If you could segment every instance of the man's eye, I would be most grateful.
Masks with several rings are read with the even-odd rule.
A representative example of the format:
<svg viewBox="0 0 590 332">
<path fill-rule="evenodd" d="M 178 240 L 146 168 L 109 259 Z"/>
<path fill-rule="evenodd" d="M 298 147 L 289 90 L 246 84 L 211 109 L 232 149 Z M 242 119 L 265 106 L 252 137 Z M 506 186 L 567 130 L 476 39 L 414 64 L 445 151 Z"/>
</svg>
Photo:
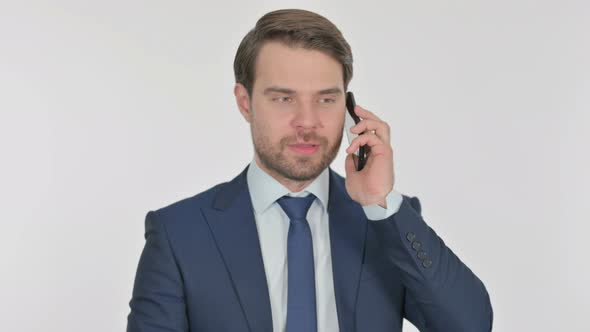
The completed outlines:
<svg viewBox="0 0 590 332">
<path fill-rule="evenodd" d="M 325 99 L 321 99 L 321 103 L 334 103 L 335 101 L 335 99 L 327 98 L 323 98 Z"/>
<path fill-rule="evenodd" d="M 280 102 L 289 102 L 291 101 L 291 97 L 276 97 L 278 98 L 274 98 L 274 100 L 278 100 Z"/>
</svg>

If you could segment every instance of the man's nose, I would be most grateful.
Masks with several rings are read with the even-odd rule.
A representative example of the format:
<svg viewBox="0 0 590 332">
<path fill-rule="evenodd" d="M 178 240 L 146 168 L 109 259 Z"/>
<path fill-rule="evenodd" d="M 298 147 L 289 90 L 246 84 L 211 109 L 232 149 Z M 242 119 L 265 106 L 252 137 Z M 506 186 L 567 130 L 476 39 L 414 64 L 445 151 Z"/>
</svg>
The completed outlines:
<svg viewBox="0 0 590 332">
<path fill-rule="evenodd" d="M 319 111 L 312 103 L 300 103 L 296 111 L 296 115 L 294 119 L 294 126 L 296 127 L 311 128 L 315 128 L 320 126 L 320 122 Z"/>
</svg>

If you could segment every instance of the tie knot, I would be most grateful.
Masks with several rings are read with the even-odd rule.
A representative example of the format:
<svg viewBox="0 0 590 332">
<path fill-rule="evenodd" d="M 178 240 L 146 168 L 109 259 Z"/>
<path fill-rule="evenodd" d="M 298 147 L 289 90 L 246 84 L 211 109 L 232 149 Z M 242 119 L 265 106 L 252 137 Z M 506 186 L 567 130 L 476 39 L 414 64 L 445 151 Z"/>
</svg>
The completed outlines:
<svg viewBox="0 0 590 332">
<path fill-rule="evenodd" d="M 278 203 L 288 216 L 291 221 L 298 220 L 305 220 L 308 210 L 315 198 L 315 197 L 312 193 L 307 196 L 303 197 L 297 197 L 283 196 L 277 200 Z"/>
</svg>

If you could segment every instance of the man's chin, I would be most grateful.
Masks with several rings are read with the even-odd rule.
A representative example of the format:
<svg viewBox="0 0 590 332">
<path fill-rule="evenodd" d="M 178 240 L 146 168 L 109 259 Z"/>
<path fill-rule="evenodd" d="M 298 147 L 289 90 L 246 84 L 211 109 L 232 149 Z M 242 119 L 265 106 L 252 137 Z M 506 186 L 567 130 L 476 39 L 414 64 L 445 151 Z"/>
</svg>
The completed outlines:
<svg viewBox="0 0 590 332">
<path fill-rule="evenodd" d="M 325 169 L 321 162 L 321 158 L 307 157 L 297 157 L 292 159 L 289 165 L 281 165 L 284 167 L 280 167 L 280 173 L 285 177 L 295 181 L 306 181 L 314 179 Z"/>
<path fill-rule="evenodd" d="M 309 181 L 318 177 L 331 163 L 335 157 L 338 146 L 331 150 L 333 155 L 331 159 L 325 148 L 327 145 L 322 145 L 319 150 L 309 156 L 290 149 L 283 148 L 280 152 L 276 154 L 260 153 L 259 149 L 256 150 L 262 164 L 270 171 L 284 178 L 294 181 Z"/>
<path fill-rule="evenodd" d="M 316 172 L 312 173 L 292 173 L 284 174 L 285 177 L 293 181 L 300 181 L 298 182 L 305 181 L 309 181 L 314 179 L 318 177 L 321 172 Z"/>
</svg>

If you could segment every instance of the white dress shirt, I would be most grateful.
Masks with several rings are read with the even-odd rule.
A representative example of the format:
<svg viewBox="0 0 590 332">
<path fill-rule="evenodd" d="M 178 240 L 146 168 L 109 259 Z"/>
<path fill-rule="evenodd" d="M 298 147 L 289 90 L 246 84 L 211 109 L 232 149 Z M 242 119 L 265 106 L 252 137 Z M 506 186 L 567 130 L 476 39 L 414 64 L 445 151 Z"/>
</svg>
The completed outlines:
<svg viewBox="0 0 590 332">
<path fill-rule="evenodd" d="M 259 167 L 254 158 L 247 171 L 247 183 L 252 202 L 268 286 L 274 332 L 284 332 L 286 328 L 288 283 L 287 238 L 290 220 L 276 200 L 285 195 L 296 197 L 302 197 L 312 193 L 317 197 L 309 208 L 306 218 L 309 224 L 312 236 L 315 271 L 316 299 L 318 332 L 338 332 L 339 328 L 334 291 L 329 230 L 329 217 L 327 209 L 329 194 L 329 169 L 327 168 L 310 184 L 298 193 L 294 193 L 281 184 Z M 402 201 L 402 195 L 394 190 L 387 195 L 386 201 L 387 209 L 377 205 L 363 206 L 364 212 L 369 220 L 382 220 L 397 212 Z"/>
</svg>

